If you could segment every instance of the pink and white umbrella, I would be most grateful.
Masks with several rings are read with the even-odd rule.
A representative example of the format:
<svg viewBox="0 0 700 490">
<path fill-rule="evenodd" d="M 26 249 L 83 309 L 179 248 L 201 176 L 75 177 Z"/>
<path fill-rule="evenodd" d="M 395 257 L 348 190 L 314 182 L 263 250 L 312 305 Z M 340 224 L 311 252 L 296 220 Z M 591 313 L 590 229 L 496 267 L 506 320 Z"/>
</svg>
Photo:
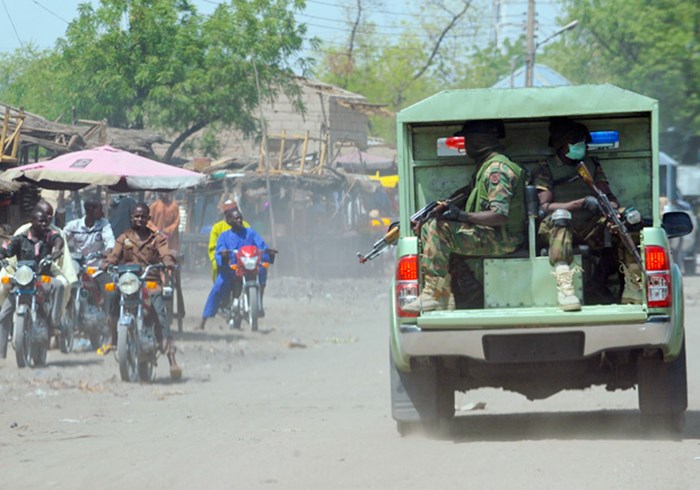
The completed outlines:
<svg viewBox="0 0 700 490">
<path fill-rule="evenodd" d="M 91 185 L 104 186 L 115 192 L 124 192 L 146 190 L 174 190 L 193 186 L 203 183 L 206 176 L 200 173 L 182 169 L 108 146 L 94 148 L 61 155 L 51 160 L 33 163 L 9 169 L 0 175 L 1 180 L 33 183 L 42 188 L 61 190 L 75 190 Z"/>
</svg>

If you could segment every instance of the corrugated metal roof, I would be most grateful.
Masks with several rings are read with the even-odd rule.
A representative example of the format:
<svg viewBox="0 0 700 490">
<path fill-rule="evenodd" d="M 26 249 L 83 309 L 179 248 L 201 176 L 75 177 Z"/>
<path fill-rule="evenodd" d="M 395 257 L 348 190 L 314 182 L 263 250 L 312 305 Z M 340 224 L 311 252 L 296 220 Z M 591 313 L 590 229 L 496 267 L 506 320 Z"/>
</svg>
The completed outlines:
<svg viewBox="0 0 700 490">
<path fill-rule="evenodd" d="M 544 64 L 535 64 L 533 71 L 533 87 L 546 87 L 572 85 L 572 83 L 562 75 Z M 525 78 L 526 70 L 524 65 L 515 71 L 510 75 L 504 77 L 491 87 L 493 88 L 520 88 L 525 87 Z"/>
</svg>

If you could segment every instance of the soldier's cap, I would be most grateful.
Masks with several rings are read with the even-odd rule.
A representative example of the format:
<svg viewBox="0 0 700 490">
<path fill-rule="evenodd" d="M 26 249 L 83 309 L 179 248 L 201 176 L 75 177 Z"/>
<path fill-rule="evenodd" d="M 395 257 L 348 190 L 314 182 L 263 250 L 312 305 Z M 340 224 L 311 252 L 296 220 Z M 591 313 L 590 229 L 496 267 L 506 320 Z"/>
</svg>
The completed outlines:
<svg viewBox="0 0 700 490">
<path fill-rule="evenodd" d="M 228 199 L 222 203 L 222 213 L 226 213 L 227 211 L 238 208 L 238 203 L 234 200 Z"/>
<path fill-rule="evenodd" d="M 465 122 L 461 130 L 455 133 L 454 136 L 464 136 L 468 134 L 488 134 L 493 135 L 500 139 L 505 138 L 505 128 L 503 122 L 500 120 L 477 120 L 475 121 L 469 121 Z"/>
<path fill-rule="evenodd" d="M 584 139 L 589 144 L 592 140 L 590 133 L 588 129 L 584 124 L 574 121 L 567 117 L 559 117 L 550 119 L 549 130 L 549 146 L 555 149 L 559 149 L 564 145 L 568 143 L 575 143 Z"/>
</svg>

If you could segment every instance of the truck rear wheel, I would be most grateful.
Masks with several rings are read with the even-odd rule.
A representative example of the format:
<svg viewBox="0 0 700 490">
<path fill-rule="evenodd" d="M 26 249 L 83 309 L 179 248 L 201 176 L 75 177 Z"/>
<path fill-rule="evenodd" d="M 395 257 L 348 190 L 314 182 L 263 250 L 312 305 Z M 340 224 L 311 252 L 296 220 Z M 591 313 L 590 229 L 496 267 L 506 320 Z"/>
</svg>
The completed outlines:
<svg viewBox="0 0 700 490">
<path fill-rule="evenodd" d="M 639 406 L 642 417 L 642 421 L 645 426 L 658 426 L 679 431 L 683 428 L 684 420 L 684 413 L 687 408 L 687 381 L 685 341 L 684 339 L 679 356 L 673 361 L 665 363 L 661 356 L 647 358 L 641 357 L 638 362 L 638 392 Z"/>
<path fill-rule="evenodd" d="M 684 257 L 683 262 L 684 262 L 683 267 L 684 273 L 688 276 L 692 276 L 696 275 L 696 258 L 694 254 L 690 257 Z"/>
</svg>

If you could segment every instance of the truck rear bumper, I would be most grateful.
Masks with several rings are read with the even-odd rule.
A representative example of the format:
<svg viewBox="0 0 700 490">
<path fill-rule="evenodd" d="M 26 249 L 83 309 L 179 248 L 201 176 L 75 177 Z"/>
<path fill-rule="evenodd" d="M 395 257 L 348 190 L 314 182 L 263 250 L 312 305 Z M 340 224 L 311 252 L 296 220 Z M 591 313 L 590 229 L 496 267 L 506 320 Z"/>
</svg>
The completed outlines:
<svg viewBox="0 0 700 490">
<path fill-rule="evenodd" d="M 603 351 L 661 346 L 666 346 L 671 342 L 673 333 L 671 317 L 667 315 L 653 315 L 645 323 L 601 324 L 590 326 L 560 326 L 529 328 L 445 329 L 425 329 L 412 325 L 401 325 L 399 332 L 401 348 L 407 356 L 463 356 L 478 360 L 488 360 L 485 351 L 485 337 L 510 336 L 527 336 L 575 333 L 583 336 L 582 357 L 587 357 Z"/>
</svg>

